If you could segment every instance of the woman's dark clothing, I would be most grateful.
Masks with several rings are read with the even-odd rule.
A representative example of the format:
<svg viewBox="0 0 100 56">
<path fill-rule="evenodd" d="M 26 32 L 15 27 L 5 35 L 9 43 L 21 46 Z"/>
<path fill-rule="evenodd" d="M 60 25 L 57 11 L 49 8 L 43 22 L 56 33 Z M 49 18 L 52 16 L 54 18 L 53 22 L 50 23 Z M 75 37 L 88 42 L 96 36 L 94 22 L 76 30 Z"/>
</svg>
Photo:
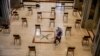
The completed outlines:
<svg viewBox="0 0 100 56">
<path fill-rule="evenodd" d="M 55 38 L 54 42 L 56 45 L 56 41 L 59 41 L 60 44 L 61 40 L 62 32 L 60 29 L 57 33 L 56 37 Z"/>
</svg>

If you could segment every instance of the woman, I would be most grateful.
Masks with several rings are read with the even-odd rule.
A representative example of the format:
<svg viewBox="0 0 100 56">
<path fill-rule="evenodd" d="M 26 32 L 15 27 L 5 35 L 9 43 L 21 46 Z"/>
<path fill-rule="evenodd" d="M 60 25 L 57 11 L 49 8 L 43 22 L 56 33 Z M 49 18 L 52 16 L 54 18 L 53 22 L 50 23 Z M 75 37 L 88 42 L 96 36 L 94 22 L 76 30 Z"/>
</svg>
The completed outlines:
<svg viewBox="0 0 100 56">
<path fill-rule="evenodd" d="M 60 44 L 61 41 L 62 31 L 62 30 L 59 26 L 56 31 L 56 34 L 54 42 L 56 45 L 58 40 Z"/>
</svg>

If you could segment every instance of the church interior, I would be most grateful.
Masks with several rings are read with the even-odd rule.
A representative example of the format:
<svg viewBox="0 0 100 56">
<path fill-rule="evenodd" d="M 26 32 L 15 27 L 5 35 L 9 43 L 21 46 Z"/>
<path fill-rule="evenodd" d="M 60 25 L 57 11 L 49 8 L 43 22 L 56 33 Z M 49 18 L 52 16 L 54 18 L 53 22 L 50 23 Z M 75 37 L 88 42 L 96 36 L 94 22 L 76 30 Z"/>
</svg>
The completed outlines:
<svg viewBox="0 0 100 56">
<path fill-rule="evenodd" d="M 0 56 L 100 56 L 100 0 L 0 0 Z M 61 42 L 57 41 L 56 40 L 56 44 L 55 45 L 54 41 L 56 38 L 56 31 L 58 27 L 60 27 L 62 31 Z"/>
</svg>

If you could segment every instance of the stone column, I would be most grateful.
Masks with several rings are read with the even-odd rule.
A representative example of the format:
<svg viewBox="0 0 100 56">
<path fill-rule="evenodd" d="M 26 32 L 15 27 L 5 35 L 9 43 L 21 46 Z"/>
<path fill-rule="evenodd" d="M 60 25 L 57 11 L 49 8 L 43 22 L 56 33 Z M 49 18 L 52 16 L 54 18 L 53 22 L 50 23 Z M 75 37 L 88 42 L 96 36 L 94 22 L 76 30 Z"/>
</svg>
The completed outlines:
<svg viewBox="0 0 100 56">
<path fill-rule="evenodd" d="M 96 33 L 94 38 L 93 49 L 93 56 L 100 56 L 100 52 L 99 54 L 100 50 L 100 0 L 97 0 L 97 3 L 95 11 L 94 19 L 96 26 L 97 24 L 96 29 Z"/>
<path fill-rule="evenodd" d="M 95 29 L 98 23 L 100 15 L 100 0 L 98 0 L 97 3 L 94 16 L 94 21 L 93 19 L 94 23 L 94 29 Z"/>
<path fill-rule="evenodd" d="M 92 1 L 93 0 L 84 0 L 83 5 L 83 10 L 82 14 L 83 12 L 82 20 L 83 18 L 82 23 L 81 27 L 83 28 L 86 28 L 87 26 L 88 21 L 87 23 L 89 15 L 91 7 Z"/>
<path fill-rule="evenodd" d="M 74 7 L 77 8 L 78 8 L 79 4 L 79 0 L 74 0 Z"/>
<path fill-rule="evenodd" d="M 2 11 L 2 15 L 3 15 L 2 19 L 4 22 L 2 23 L 6 23 L 9 24 L 9 16 L 10 10 L 9 1 L 7 0 L 2 0 L 2 5 L 1 3 Z"/>
<path fill-rule="evenodd" d="M 96 35 L 94 39 L 93 48 L 93 56 L 100 56 L 100 52 L 99 54 L 100 50 L 100 19 L 99 17 L 99 22 L 98 22 L 96 31 Z"/>
<path fill-rule="evenodd" d="M 87 6 L 88 0 L 84 0 L 83 2 L 83 6 L 82 15 L 82 19 L 83 19 L 81 27 L 84 28 L 85 28 L 85 24 L 87 11 Z"/>
</svg>

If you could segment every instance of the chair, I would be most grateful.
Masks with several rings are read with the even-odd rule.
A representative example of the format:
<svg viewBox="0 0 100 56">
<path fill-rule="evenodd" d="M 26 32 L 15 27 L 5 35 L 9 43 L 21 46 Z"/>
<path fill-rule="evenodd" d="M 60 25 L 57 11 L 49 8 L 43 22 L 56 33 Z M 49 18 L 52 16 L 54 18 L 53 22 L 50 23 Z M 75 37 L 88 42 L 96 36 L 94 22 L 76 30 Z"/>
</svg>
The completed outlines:
<svg viewBox="0 0 100 56">
<path fill-rule="evenodd" d="M 33 14 L 32 7 L 27 7 L 29 12 L 29 14 Z"/>
<path fill-rule="evenodd" d="M 19 15 L 17 11 L 13 11 L 12 15 L 13 15 L 15 19 L 19 19 Z"/>
<path fill-rule="evenodd" d="M 34 51 L 35 52 L 35 56 L 36 56 L 36 50 L 35 46 L 28 46 L 29 49 L 28 56 L 30 56 L 30 52 Z"/>
<path fill-rule="evenodd" d="M 89 40 L 90 36 L 84 36 L 82 40 L 82 46 L 86 46 L 87 45 L 88 47 L 89 43 Z"/>
<path fill-rule="evenodd" d="M 74 53 L 72 54 L 74 56 L 74 54 L 75 47 L 68 47 L 67 51 L 67 55 L 65 56 L 68 56 L 68 53 L 70 52 Z"/>
<path fill-rule="evenodd" d="M 19 14 L 17 12 L 14 16 L 16 20 L 17 19 L 18 21 L 19 17 Z"/>
<path fill-rule="evenodd" d="M 61 4 L 63 9 L 64 8 L 65 11 L 65 3 L 62 2 Z"/>
<path fill-rule="evenodd" d="M 65 12 L 63 16 L 63 22 L 68 22 L 68 12 Z"/>
<path fill-rule="evenodd" d="M 76 25 L 80 25 L 81 23 L 81 19 L 76 19 L 75 23 L 75 27 L 76 29 Z"/>
<path fill-rule="evenodd" d="M 51 17 L 52 15 L 55 16 L 55 7 L 51 7 Z"/>
<path fill-rule="evenodd" d="M 70 37 L 71 35 L 71 31 L 72 27 L 71 26 L 67 26 L 65 31 L 65 35 L 66 37 L 66 32 L 69 31 L 70 33 Z"/>
<path fill-rule="evenodd" d="M 77 12 L 78 12 L 78 8 L 75 8 L 74 6 L 73 10 L 73 14 Z"/>
<path fill-rule="evenodd" d="M 40 36 L 41 34 L 41 28 L 40 24 L 36 24 L 35 27 L 35 37 L 38 29 L 40 32 Z"/>
<path fill-rule="evenodd" d="M 61 3 L 62 6 L 65 6 L 65 3 Z"/>
<path fill-rule="evenodd" d="M 2 31 L 4 31 L 9 32 L 10 30 L 10 28 L 8 24 L 2 24 L 1 27 Z"/>
<path fill-rule="evenodd" d="M 23 26 L 25 22 L 26 24 L 26 28 L 28 25 L 28 23 L 26 18 L 21 18 L 22 20 L 22 26 Z"/>
<path fill-rule="evenodd" d="M 38 19 L 42 20 L 42 12 L 37 12 L 37 20 L 40 20 Z"/>
<path fill-rule="evenodd" d="M 40 8 L 40 4 L 36 4 L 36 8 Z"/>
<path fill-rule="evenodd" d="M 53 24 L 54 28 L 55 26 L 55 19 L 54 18 L 50 18 L 50 19 L 49 28 L 53 22 Z"/>
<path fill-rule="evenodd" d="M 17 11 L 13 11 L 13 15 L 18 14 L 18 12 Z"/>
<path fill-rule="evenodd" d="M 17 41 L 18 39 L 19 41 L 19 45 L 21 45 L 21 39 L 20 35 L 16 34 L 13 35 L 14 39 L 14 46 Z"/>
<path fill-rule="evenodd" d="M 22 1 L 20 4 L 20 5 L 23 9 L 24 7 L 24 5 Z"/>
<path fill-rule="evenodd" d="M 73 10 L 73 12 L 77 12 L 78 10 L 79 9 L 74 7 Z"/>
</svg>

